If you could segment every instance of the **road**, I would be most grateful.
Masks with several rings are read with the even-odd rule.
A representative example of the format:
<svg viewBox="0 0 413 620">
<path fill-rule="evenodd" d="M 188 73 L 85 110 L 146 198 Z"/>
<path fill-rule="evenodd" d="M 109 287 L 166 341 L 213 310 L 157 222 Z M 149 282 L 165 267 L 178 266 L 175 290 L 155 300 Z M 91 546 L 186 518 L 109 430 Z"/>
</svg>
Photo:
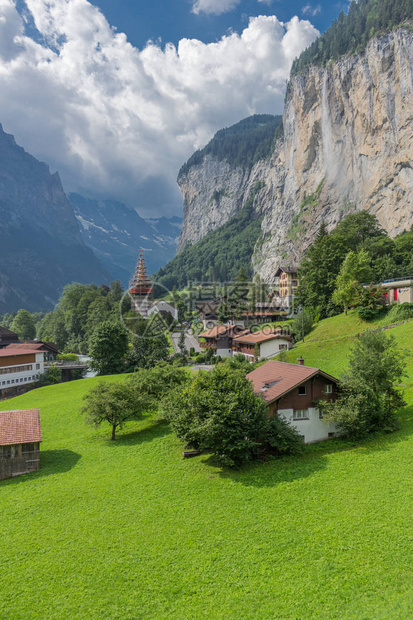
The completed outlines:
<svg viewBox="0 0 413 620">
<path fill-rule="evenodd" d="M 185 333 L 185 347 L 189 352 L 192 347 L 194 348 L 195 352 L 200 353 L 204 352 L 200 346 L 196 338 L 192 335 Z M 175 354 L 180 352 L 179 345 L 180 336 L 180 332 L 173 332 L 171 335 L 173 345 Z"/>
</svg>

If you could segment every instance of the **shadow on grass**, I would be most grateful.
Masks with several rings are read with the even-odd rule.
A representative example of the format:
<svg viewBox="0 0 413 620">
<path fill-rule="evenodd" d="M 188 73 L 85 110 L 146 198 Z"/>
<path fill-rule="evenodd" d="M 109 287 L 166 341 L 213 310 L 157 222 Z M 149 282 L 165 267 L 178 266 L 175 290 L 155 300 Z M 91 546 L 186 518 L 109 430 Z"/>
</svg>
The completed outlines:
<svg viewBox="0 0 413 620">
<path fill-rule="evenodd" d="M 221 467 L 213 455 L 204 460 L 205 464 L 214 468 L 218 477 L 230 479 L 245 486 L 270 487 L 282 483 L 290 483 L 313 475 L 327 468 L 329 462 L 328 457 L 334 454 L 353 450 L 361 459 L 377 452 L 389 451 L 398 444 L 411 440 L 413 433 L 413 406 L 403 408 L 400 417 L 400 429 L 391 433 L 375 433 L 360 441 L 348 440 L 338 438 L 307 445 L 303 453 L 298 455 L 278 458 L 270 458 L 265 461 L 257 461 L 239 469 L 221 469 L 217 473 L 216 468 Z"/>
<path fill-rule="evenodd" d="M 167 435 L 171 433 L 171 430 L 168 424 L 164 421 L 155 421 L 146 427 L 132 432 L 126 433 L 119 432 L 114 441 L 109 440 L 107 444 L 111 447 L 116 447 L 128 445 L 138 445 Z"/>
<path fill-rule="evenodd" d="M 67 449 L 62 449 L 60 450 L 50 450 L 40 451 L 40 469 L 36 471 L 0 481 L 0 487 L 12 484 L 27 483 L 36 479 L 55 474 L 64 473 L 70 471 L 77 463 L 80 459 L 82 455 Z"/>
</svg>

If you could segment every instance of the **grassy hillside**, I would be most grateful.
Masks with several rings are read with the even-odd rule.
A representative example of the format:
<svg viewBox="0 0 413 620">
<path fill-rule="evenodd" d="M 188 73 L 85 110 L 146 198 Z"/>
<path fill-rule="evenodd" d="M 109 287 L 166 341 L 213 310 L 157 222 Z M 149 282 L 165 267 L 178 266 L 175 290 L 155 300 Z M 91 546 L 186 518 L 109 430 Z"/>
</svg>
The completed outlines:
<svg viewBox="0 0 413 620">
<path fill-rule="evenodd" d="M 85 618 L 89 619 L 208 618 L 250 619 L 337 618 L 407 618 L 413 614 L 413 522 L 413 485 L 411 469 L 413 450 L 413 366 L 409 360 L 408 397 L 410 404 L 401 414 L 401 431 L 356 446 L 336 440 L 311 447 L 302 457 L 254 465 L 240 472 L 223 472 L 206 456 L 188 461 L 181 460 L 182 445 L 170 434 L 168 426 L 150 421 L 130 422 L 114 443 L 109 441 L 109 429 L 89 429 L 77 412 L 83 393 L 101 379 L 92 379 L 40 389 L 0 405 L 2 409 L 40 406 L 43 432 L 41 471 L 0 483 L 0 546 L 1 578 L 0 617 L 4 620 Z M 317 364 L 336 375 L 344 369 L 348 347 L 361 326 L 353 315 L 324 320 L 291 356 L 305 355 L 306 363 Z M 392 330 L 401 346 L 412 348 L 413 321 Z"/>
</svg>

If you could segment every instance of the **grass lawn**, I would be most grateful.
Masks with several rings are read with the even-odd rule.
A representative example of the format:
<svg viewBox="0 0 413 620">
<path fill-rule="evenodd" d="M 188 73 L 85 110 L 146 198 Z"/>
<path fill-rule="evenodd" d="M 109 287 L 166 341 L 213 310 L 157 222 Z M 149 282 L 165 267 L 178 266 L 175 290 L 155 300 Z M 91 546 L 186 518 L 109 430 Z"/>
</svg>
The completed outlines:
<svg viewBox="0 0 413 620">
<path fill-rule="evenodd" d="M 83 394 L 101 378 L 90 379 L 39 389 L 0 405 L 2 409 L 40 406 L 43 436 L 40 471 L 0 483 L 0 620 L 38 619 L 161 619 L 165 618 L 262 619 L 350 618 L 357 619 L 406 619 L 413 615 L 413 366 L 410 358 L 406 383 L 409 406 L 400 414 L 401 430 L 357 445 L 335 440 L 311 446 L 303 456 L 255 465 L 237 472 L 224 472 L 207 456 L 183 461 L 182 446 L 165 425 L 149 420 L 128 423 L 116 442 L 109 441 L 110 427 L 97 430 L 86 426 L 78 412 Z M 304 355 L 307 364 L 316 364 L 336 375 L 344 369 L 353 334 L 359 331 L 354 317 L 340 318 L 347 335 L 342 338 L 335 318 L 323 322 L 291 355 Z M 402 346 L 413 349 L 413 321 L 391 330 Z"/>
</svg>

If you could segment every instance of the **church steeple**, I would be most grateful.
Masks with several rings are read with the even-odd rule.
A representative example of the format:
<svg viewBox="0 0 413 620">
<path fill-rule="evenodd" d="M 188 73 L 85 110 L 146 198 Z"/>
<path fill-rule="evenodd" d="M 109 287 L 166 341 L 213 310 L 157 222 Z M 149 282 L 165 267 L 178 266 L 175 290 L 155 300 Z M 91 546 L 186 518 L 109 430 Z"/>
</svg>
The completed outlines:
<svg viewBox="0 0 413 620">
<path fill-rule="evenodd" d="M 134 309 L 143 316 L 147 316 L 150 305 L 149 299 L 153 290 L 153 286 L 150 278 L 148 275 L 144 257 L 144 252 L 141 248 L 139 255 L 134 275 L 129 284 L 129 292 L 133 302 Z"/>
</svg>

